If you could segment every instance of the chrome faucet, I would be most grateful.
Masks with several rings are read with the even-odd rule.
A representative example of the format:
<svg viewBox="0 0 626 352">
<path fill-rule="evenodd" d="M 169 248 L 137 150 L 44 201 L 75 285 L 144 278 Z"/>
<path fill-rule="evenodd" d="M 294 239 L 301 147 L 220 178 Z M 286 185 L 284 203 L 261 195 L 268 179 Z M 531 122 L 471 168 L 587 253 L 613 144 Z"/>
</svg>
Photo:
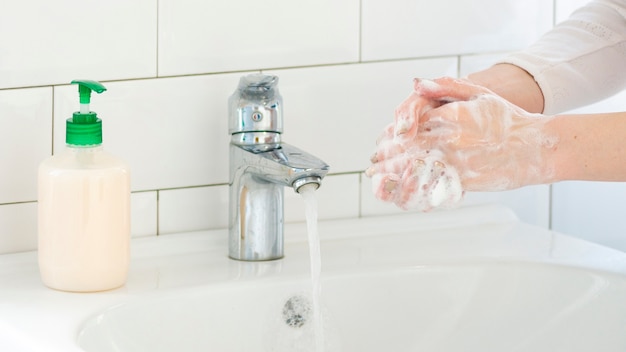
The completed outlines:
<svg viewBox="0 0 626 352">
<path fill-rule="evenodd" d="M 284 236 L 284 186 L 292 187 L 298 194 L 305 186 L 317 189 L 330 167 L 319 159 L 291 145 L 281 142 L 281 134 L 283 129 L 282 112 L 282 98 L 277 88 L 278 77 L 259 74 L 251 74 L 241 78 L 237 89 L 229 99 L 229 131 L 231 138 L 229 149 L 230 163 L 229 192 L 229 256 L 234 259 L 248 261 L 259 261 L 283 258 Z"/>
</svg>

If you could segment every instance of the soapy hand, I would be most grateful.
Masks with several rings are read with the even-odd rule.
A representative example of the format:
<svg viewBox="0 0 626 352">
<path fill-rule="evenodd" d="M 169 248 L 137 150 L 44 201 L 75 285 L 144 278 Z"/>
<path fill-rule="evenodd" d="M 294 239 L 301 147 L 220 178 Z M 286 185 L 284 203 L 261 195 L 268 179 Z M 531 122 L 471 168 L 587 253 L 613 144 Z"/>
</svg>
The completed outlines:
<svg viewBox="0 0 626 352">
<path fill-rule="evenodd" d="M 447 206 L 457 203 L 461 198 L 463 193 L 455 170 L 446 168 L 442 161 L 444 157 L 440 151 L 423 150 L 415 144 L 419 128 L 420 117 L 425 113 L 442 105 L 442 100 L 425 98 L 415 89 L 396 109 L 394 122 L 386 127 L 377 142 L 377 150 L 370 160 L 375 164 L 366 172 L 372 179 L 375 194 L 382 200 L 394 203 L 405 210 L 415 208 L 425 212 L 438 206 Z M 414 82 L 416 87 L 424 82 L 416 79 Z M 377 165 L 385 168 L 376 171 Z"/>
<path fill-rule="evenodd" d="M 435 207 L 454 205 L 460 201 L 463 191 L 494 191 L 510 189 L 532 184 L 542 183 L 550 178 L 551 168 L 543 154 L 548 150 L 555 147 L 557 140 L 543 132 L 543 127 L 550 117 L 526 112 L 485 88 L 461 80 L 442 78 L 434 81 L 415 80 L 414 91 L 397 109 L 395 122 L 386 128 L 378 142 L 376 153 L 372 158 L 373 165 L 366 171 L 373 178 L 374 191 L 378 198 L 392 202 L 403 208 L 416 208 L 420 210 L 428 210 Z"/>
<path fill-rule="evenodd" d="M 444 162 L 445 158 L 440 150 L 424 150 L 417 148 L 410 148 L 394 156 L 376 163 L 365 172 L 372 178 L 374 192 L 380 200 L 394 203 L 404 209 L 417 209 L 421 211 L 427 211 L 439 207 L 449 207 L 455 205 L 462 199 L 463 193 L 459 177 L 455 169 L 447 166 Z"/>
</svg>

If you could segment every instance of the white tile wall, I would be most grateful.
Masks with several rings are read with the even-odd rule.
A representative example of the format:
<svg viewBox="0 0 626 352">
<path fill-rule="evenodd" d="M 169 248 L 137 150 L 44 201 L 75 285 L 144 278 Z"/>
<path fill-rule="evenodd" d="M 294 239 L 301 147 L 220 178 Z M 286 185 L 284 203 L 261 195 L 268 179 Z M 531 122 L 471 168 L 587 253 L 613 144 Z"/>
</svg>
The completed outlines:
<svg viewBox="0 0 626 352">
<path fill-rule="evenodd" d="M 362 60 L 385 60 L 390 59 L 480 53 L 519 49 L 529 44 L 552 26 L 553 1 L 541 0 L 513 1 L 490 0 L 470 1 L 446 0 L 435 1 L 427 0 L 395 0 L 391 6 L 389 0 L 362 0 Z"/>
<path fill-rule="evenodd" d="M 52 125 L 52 89 L 49 87 L 39 88 L 4 90 L 0 90 L 0 204 L 5 203 L 32 201 L 37 201 L 37 169 L 40 161 L 51 155 L 52 141 L 51 131 Z"/>
<path fill-rule="evenodd" d="M 624 201 L 626 197 L 626 183 L 620 183 L 571 181 L 558 183 L 553 186 L 554 201 L 552 205 L 552 227 L 557 231 L 574 235 L 584 239 L 626 251 L 626 211 L 624 207 Z"/>
<path fill-rule="evenodd" d="M 37 203 L 33 202 L 21 203 L 5 205 L 0 205 L 0 254 L 31 250 L 37 246 Z"/>
<path fill-rule="evenodd" d="M 249 0 L 209 1 L 201 0 L 159 0 L 159 75 L 165 75 L 233 71 L 282 67 L 307 66 L 358 61 L 359 48 L 359 0 L 302 0 L 298 1 L 270 0 L 261 1 Z"/>
<path fill-rule="evenodd" d="M 204 229 L 224 228 L 228 226 L 228 211 L 229 197 L 227 185 L 220 185 L 206 187 L 190 188 L 167 190 L 159 191 L 159 234 L 169 234 L 178 232 L 193 231 Z"/>
<path fill-rule="evenodd" d="M 92 107 L 104 121 L 105 149 L 128 160 L 132 174 L 132 235 L 145 236 L 227 226 L 227 100 L 241 75 L 262 70 L 280 76 L 280 88 L 285 100 L 285 140 L 326 160 L 331 166 L 331 172 L 318 192 L 321 218 L 368 216 L 400 211 L 373 198 L 367 177 L 362 176 L 380 129 L 392 120 L 393 109 L 410 93 L 412 78 L 462 74 L 485 67 L 504 53 L 524 47 L 551 26 L 553 20 L 571 11 L 576 0 L 477 0 L 469 3 L 459 0 L 429 1 L 424 0 L 264 1 L 138 0 L 134 1 L 36 0 L 6 4 L 0 12 L 0 193 L 0 253 L 36 249 L 36 164 L 64 146 L 65 121 L 77 107 L 77 88 L 67 83 L 75 78 L 102 80 L 109 90 L 92 98 Z M 503 193 L 468 195 L 467 204 L 496 201 L 510 205 L 523 220 L 547 227 L 549 216 L 549 188 L 545 186 Z M 303 221 L 303 204 L 299 196 L 286 189 L 286 220 Z"/>
<path fill-rule="evenodd" d="M 157 22 L 157 0 L 110 0 L 106 1 L 82 0 L 60 0 L 54 1 L 36 0 L 34 1 L 2 1 L 0 15 L 0 88 L 34 86 L 64 83 L 76 78 L 87 77 L 100 80 L 124 79 L 154 76 L 156 72 Z"/>
<path fill-rule="evenodd" d="M 137 192 L 131 194 L 131 232 L 134 237 L 149 236 L 157 234 L 158 229 L 157 228 L 158 225 L 157 220 L 158 214 L 157 195 L 157 191 L 153 191 L 149 192 Z"/>
</svg>

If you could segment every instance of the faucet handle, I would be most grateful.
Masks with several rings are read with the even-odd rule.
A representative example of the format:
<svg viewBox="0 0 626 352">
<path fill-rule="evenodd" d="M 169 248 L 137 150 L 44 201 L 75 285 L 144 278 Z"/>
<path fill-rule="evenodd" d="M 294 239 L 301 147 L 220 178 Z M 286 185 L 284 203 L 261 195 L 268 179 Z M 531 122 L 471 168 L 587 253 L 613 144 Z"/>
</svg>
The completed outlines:
<svg viewBox="0 0 626 352">
<path fill-rule="evenodd" d="M 236 91 L 229 97 L 229 133 L 232 134 L 250 132 L 272 132 L 281 133 L 283 128 L 282 113 L 282 98 L 278 89 L 278 77 L 269 75 L 257 74 L 252 74 L 241 77 Z"/>
<path fill-rule="evenodd" d="M 242 93 L 242 97 L 247 100 L 260 101 L 267 101 L 275 99 L 275 95 L 279 95 L 278 90 L 278 77 L 276 76 L 259 74 L 250 74 L 240 78 L 238 88 Z"/>
</svg>

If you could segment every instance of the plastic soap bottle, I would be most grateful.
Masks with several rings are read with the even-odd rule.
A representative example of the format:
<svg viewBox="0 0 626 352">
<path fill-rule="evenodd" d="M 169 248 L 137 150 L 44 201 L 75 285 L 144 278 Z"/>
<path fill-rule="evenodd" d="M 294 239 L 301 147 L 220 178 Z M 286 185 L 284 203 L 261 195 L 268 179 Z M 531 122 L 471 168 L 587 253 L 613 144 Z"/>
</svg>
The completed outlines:
<svg viewBox="0 0 626 352">
<path fill-rule="evenodd" d="M 71 83 L 78 84 L 80 100 L 80 111 L 73 113 L 73 117 L 66 121 L 66 147 L 64 151 L 49 158 L 40 164 L 38 178 L 38 255 L 40 274 L 44 284 L 53 289 L 77 292 L 89 292 L 113 289 L 125 285 L 130 259 L 130 176 L 128 167 L 123 161 L 105 152 L 102 146 L 102 122 L 95 113 L 89 110 L 91 91 L 102 92 L 107 89 L 99 82 L 78 80 Z"/>
</svg>

